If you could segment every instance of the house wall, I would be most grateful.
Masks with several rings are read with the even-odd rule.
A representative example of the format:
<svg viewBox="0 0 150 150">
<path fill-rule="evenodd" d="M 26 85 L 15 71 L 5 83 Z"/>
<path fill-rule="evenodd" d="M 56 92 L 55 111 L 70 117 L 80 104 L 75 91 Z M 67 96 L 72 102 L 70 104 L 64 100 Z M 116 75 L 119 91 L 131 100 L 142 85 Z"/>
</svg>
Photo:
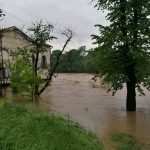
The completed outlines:
<svg viewBox="0 0 150 150">
<path fill-rule="evenodd" d="M 12 30 L 8 31 L 5 31 L 3 34 L 2 42 L 3 46 L 3 54 L 4 64 L 6 68 L 7 66 L 7 64 L 10 60 L 10 62 L 15 58 L 16 54 L 17 48 L 30 47 L 30 48 L 34 46 L 32 42 L 26 38 L 19 32 L 16 30 Z M 43 52 L 45 53 L 39 55 L 39 63 L 38 65 L 40 68 L 41 64 L 42 56 L 45 56 L 46 57 L 48 68 L 50 65 L 50 50 L 51 49 L 47 48 L 47 52 Z"/>
</svg>

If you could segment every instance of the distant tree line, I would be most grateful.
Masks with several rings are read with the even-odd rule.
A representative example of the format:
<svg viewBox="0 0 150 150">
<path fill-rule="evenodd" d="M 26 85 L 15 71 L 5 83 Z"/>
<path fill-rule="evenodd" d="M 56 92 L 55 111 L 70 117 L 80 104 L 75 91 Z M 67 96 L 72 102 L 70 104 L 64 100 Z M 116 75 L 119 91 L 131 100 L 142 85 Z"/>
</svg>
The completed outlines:
<svg viewBox="0 0 150 150">
<path fill-rule="evenodd" d="M 71 50 L 66 52 L 61 55 L 60 63 L 56 70 L 56 73 L 95 73 L 97 72 L 96 65 L 95 65 L 93 60 L 92 55 L 93 50 L 91 49 L 87 51 L 85 46 L 82 46 L 77 49 L 71 49 Z M 60 52 L 60 50 L 53 50 L 51 56 L 51 68 L 53 68 L 57 57 Z"/>
</svg>

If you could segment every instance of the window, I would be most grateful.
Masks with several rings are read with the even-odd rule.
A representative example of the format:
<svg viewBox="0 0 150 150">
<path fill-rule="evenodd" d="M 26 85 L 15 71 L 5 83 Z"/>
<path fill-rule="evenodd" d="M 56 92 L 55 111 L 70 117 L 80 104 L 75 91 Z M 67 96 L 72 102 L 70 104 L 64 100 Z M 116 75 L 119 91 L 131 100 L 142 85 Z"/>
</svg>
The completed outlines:
<svg viewBox="0 0 150 150">
<path fill-rule="evenodd" d="M 43 55 L 41 59 L 41 67 L 43 68 L 47 68 L 47 63 L 46 56 Z"/>
</svg>

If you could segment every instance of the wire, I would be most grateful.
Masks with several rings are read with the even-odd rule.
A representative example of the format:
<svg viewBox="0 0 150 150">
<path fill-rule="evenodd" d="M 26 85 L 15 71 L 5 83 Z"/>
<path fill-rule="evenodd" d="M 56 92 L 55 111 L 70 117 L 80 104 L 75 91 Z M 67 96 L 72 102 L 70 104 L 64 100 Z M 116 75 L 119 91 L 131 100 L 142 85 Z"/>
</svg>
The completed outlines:
<svg viewBox="0 0 150 150">
<path fill-rule="evenodd" d="M 11 16 L 24 23 L 30 24 L 28 22 L 17 16 L 5 10 L 3 10 L 3 12 Z"/>
<path fill-rule="evenodd" d="M 7 11 L 3 10 L 4 13 L 18 20 L 23 23 L 23 29 L 24 27 L 27 28 L 25 29 L 30 28 L 30 26 L 26 24 L 30 24 L 28 22 L 21 18 Z M 2 28 L 8 28 L 6 26 L 7 22 L 6 24 L 6 19 L 3 19 L 4 23 L 4 27 Z"/>
<path fill-rule="evenodd" d="M 28 24 L 29 26 L 29 22 L 28 22 L 20 17 L 17 16 L 13 13 L 5 9 L 5 5 L 4 1 L 6 0 L 2 0 L 0 6 L 1 4 L 1 8 L 2 10 L 5 14 L 10 16 L 18 20 L 23 23 L 23 26 L 27 26 L 25 27 L 29 28 Z M 4 25 L 5 26 L 4 29 L 6 26 L 6 19 L 3 19 L 4 22 L 5 20 Z M 16 8 L 16 6 L 19 7 L 13 3 L 12 2 L 11 0 L 11 4 L 13 4 Z M 20 9 L 21 9 L 21 8 L 20 7 Z M 29 14 L 29 13 L 28 12 L 28 14 Z M 30 15 L 31 15 L 31 14 L 30 13 Z M 5 15 L 5 17 L 6 17 L 6 16 Z M 25 25 L 26 24 L 28 25 Z"/>
<path fill-rule="evenodd" d="M 35 18 L 37 19 L 35 20 L 39 20 L 41 19 L 37 16 L 36 16 L 32 13 L 17 5 L 12 1 L 11 0 L 11 4 L 15 6 L 16 8 L 17 6 L 17 9 L 22 11 L 29 15 L 30 16 L 34 17 Z"/>
</svg>

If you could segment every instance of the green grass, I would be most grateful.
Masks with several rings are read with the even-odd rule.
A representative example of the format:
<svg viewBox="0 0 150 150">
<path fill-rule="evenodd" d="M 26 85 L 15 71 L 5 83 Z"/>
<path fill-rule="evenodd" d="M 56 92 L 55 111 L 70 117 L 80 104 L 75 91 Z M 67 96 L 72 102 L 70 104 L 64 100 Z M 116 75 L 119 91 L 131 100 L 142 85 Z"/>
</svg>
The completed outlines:
<svg viewBox="0 0 150 150">
<path fill-rule="evenodd" d="M 144 144 L 139 141 L 138 139 L 133 136 L 126 134 L 119 133 L 115 133 L 111 135 L 111 138 L 113 142 L 117 143 L 117 150 L 150 150 L 150 149 L 149 145 Z"/>
<path fill-rule="evenodd" d="M 95 135 L 85 130 L 77 124 L 74 123 L 70 121 L 57 116 L 52 115 L 54 114 L 48 115 L 44 114 L 40 112 L 34 110 L 28 109 L 24 106 L 19 104 L 12 104 L 6 105 L 1 103 L 0 106 L 0 150 L 103 150 L 103 146 L 101 142 L 99 142 Z"/>
</svg>

